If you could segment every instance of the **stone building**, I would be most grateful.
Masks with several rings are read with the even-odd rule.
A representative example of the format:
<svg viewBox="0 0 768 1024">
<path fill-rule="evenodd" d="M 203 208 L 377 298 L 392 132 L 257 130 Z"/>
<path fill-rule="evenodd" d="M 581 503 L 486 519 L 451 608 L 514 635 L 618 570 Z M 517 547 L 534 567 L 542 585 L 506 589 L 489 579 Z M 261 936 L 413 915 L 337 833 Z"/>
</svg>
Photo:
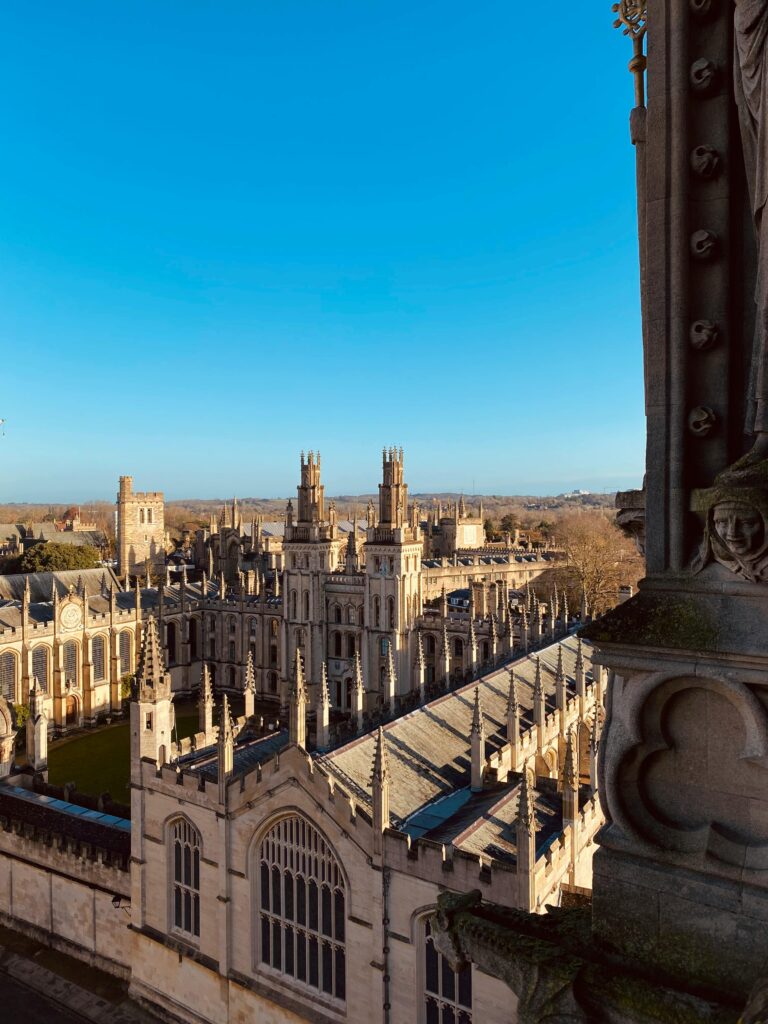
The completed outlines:
<svg viewBox="0 0 768 1024">
<path fill-rule="evenodd" d="M 507 986 L 479 970 L 453 972 L 434 946 L 429 920 L 440 892 L 480 888 L 487 899 L 538 912 L 590 883 L 593 837 L 600 823 L 595 767 L 604 685 L 601 669 L 589 670 L 590 648 L 569 637 L 477 678 L 331 750 L 307 751 L 307 687 L 300 652 L 293 665 L 288 729 L 264 733 L 251 718 L 232 719 L 226 694 L 215 704 L 209 684 L 201 694 L 199 734 L 177 746 L 173 741 L 173 692 L 154 615 L 145 624 L 131 712 L 131 818 L 114 806 L 88 812 L 67 793 L 53 804 L 54 789 L 6 760 L 0 796 L 0 921 L 129 980 L 132 994 L 165 1016 L 190 1023 L 268 1021 L 476 1022 L 502 1020 L 511 1012 Z M 14 728 L 12 714 L 0 699 L 0 750 Z M 40 764 L 41 730 L 28 733 L 29 762 Z"/>
<path fill-rule="evenodd" d="M 164 497 L 162 492 L 134 492 L 132 476 L 120 476 L 117 500 L 117 541 L 118 573 L 122 576 L 145 571 L 147 564 L 158 570 L 165 566 L 166 539 L 164 520 Z"/>
</svg>

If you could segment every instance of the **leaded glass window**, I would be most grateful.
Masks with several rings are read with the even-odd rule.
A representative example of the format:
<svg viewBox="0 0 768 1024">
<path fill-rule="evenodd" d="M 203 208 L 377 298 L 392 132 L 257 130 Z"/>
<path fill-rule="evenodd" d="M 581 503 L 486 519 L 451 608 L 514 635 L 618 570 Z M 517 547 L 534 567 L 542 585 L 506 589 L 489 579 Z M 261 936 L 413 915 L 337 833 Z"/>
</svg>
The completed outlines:
<svg viewBox="0 0 768 1024">
<path fill-rule="evenodd" d="M 131 672 L 131 638 L 129 630 L 125 630 L 120 633 L 119 640 L 120 672 L 121 676 Z"/>
<path fill-rule="evenodd" d="M 14 655 L 10 651 L 0 655 L 0 694 L 11 703 L 15 702 L 16 696 L 15 690 L 16 674 L 16 660 Z"/>
<path fill-rule="evenodd" d="M 317 830 L 304 818 L 294 815 L 282 819 L 269 830 L 260 843 L 257 878 L 259 915 L 257 942 L 260 962 L 308 987 L 343 1001 L 346 994 L 346 952 L 345 947 L 346 897 L 344 880 L 335 854 Z"/>
<path fill-rule="evenodd" d="M 105 642 L 103 636 L 96 636 L 92 642 L 92 651 L 93 675 L 94 681 L 103 681 L 106 677 L 106 661 Z"/>
<path fill-rule="evenodd" d="M 472 1024 L 472 970 L 470 965 L 459 972 L 452 970 L 449 963 L 435 947 L 428 918 L 424 922 L 424 1024 Z"/>
<path fill-rule="evenodd" d="M 191 823 L 185 818 L 179 818 L 171 825 L 172 851 L 172 863 L 171 867 L 173 881 L 172 904 L 172 929 L 196 938 L 200 936 L 200 852 L 201 846 L 200 835 Z"/>
<path fill-rule="evenodd" d="M 71 681 L 73 685 L 77 685 L 79 680 L 78 667 L 78 651 L 77 644 L 73 641 L 69 641 L 64 646 L 64 669 L 65 681 Z"/>
<path fill-rule="evenodd" d="M 33 649 L 32 660 L 32 664 L 33 678 L 37 678 L 41 687 L 44 692 L 48 692 L 49 682 L 49 661 L 48 648 L 44 646 L 38 646 Z"/>
</svg>

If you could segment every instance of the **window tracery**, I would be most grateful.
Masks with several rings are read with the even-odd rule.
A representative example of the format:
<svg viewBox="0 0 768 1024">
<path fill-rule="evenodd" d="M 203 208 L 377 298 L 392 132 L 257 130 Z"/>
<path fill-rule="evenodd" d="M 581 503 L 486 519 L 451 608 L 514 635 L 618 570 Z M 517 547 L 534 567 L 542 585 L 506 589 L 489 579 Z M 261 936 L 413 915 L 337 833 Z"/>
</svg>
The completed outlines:
<svg viewBox="0 0 768 1024">
<path fill-rule="evenodd" d="M 346 952 L 345 948 L 346 902 L 345 883 L 335 854 L 322 836 L 308 821 L 295 814 L 279 820 L 262 838 L 257 853 L 258 961 L 303 985 L 343 1001 L 346 993 Z"/>
</svg>

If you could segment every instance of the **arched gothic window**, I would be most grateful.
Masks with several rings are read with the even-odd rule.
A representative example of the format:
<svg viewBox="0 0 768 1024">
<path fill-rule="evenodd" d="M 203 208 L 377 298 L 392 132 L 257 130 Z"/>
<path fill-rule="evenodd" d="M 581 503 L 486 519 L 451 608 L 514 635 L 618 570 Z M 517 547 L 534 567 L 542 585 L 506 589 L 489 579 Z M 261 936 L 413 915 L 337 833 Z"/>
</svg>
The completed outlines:
<svg viewBox="0 0 768 1024">
<path fill-rule="evenodd" d="M 190 655 L 193 660 L 197 659 L 198 655 L 198 633 L 197 620 L 193 618 L 189 620 L 188 628 L 188 632 L 190 648 Z"/>
<path fill-rule="evenodd" d="M 347 610 L 347 620 L 348 624 L 355 624 L 356 615 L 355 614 L 355 608 L 350 605 Z"/>
<path fill-rule="evenodd" d="M 76 642 L 70 641 L 64 645 L 64 668 L 65 680 L 71 681 L 76 686 L 79 680 L 78 665 L 78 650 Z"/>
<path fill-rule="evenodd" d="M 425 639 L 425 653 L 430 656 L 434 656 L 436 647 L 435 640 L 434 636 L 428 634 Z"/>
<path fill-rule="evenodd" d="M 341 609 L 339 605 L 335 605 L 333 609 L 333 619 L 334 623 L 341 623 L 342 617 Z"/>
<path fill-rule="evenodd" d="M 200 867 L 201 845 L 200 835 L 194 826 L 185 818 L 179 818 L 172 823 L 170 830 L 172 846 L 171 868 L 173 883 L 171 918 L 172 929 L 188 936 L 200 937 Z"/>
<path fill-rule="evenodd" d="M 278 821 L 263 837 L 257 853 L 257 872 L 259 923 L 257 936 L 259 961 L 309 987 L 341 1000 L 345 999 L 346 954 L 345 950 L 346 897 L 344 880 L 335 854 L 317 830 L 301 816 L 293 815 Z"/>
<path fill-rule="evenodd" d="M 35 676 L 44 692 L 48 692 L 49 682 L 49 661 L 48 648 L 45 646 L 39 646 L 33 649 L 32 662 L 33 679 Z"/>
<path fill-rule="evenodd" d="M 459 638 L 455 638 L 453 642 L 453 646 L 454 650 L 453 652 L 456 657 L 463 657 L 463 641 Z"/>
<path fill-rule="evenodd" d="M 95 636 L 92 642 L 92 652 L 93 674 L 94 681 L 103 681 L 106 677 L 106 658 L 105 641 L 103 636 Z"/>
<path fill-rule="evenodd" d="M 166 640 L 168 664 L 171 665 L 175 664 L 177 660 L 177 628 L 175 622 L 168 622 L 166 629 Z"/>
<path fill-rule="evenodd" d="M 376 594 L 373 599 L 373 623 L 376 628 L 380 627 L 380 598 Z"/>
<path fill-rule="evenodd" d="M 308 621 L 309 618 L 309 592 L 305 591 L 303 594 L 303 618 Z"/>
<path fill-rule="evenodd" d="M 129 630 L 124 630 L 120 633 L 119 640 L 120 674 L 123 675 L 130 673 L 131 669 L 131 636 Z"/>
<path fill-rule="evenodd" d="M 338 631 L 333 633 L 333 651 L 335 657 L 341 657 L 342 653 L 342 635 Z"/>
<path fill-rule="evenodd" d="M 447 961 L 437 950 L 434 945 L 429 921 L 426 917 L 423 922 L 424 977 L 423 1010 L 420 1020 L 427 1024 L 444 1024 L 449 1021 L 453 1024 L 472 1024 L 472 968 L 469 966 L 458 972 L 453 971 Z"/>
<path fill-rule="evenodd" d="M 291 618 L 294 619 L 297 617 L 297 593 L 294 589 L 290 593 L 290 600 Z"/>
<path fill-rule="evenodd" d="M 8 701 L 12 703 L 16 701 L 16 659 L 14 654 L 10 652 L 6 652 L 0 656 L 0 695 Z"/>
<path fill-rule="evenodd" d="M 395 629 L 395 603 L 393 597 L 387 597 L 387 608 L 388 624 L 390 629 Z"/>
<path fill-rule="evenodd" d="M 348 658 L 354 658 L 356 651 L 356 643 L 354 634 L 349 634 L 347 640 L 347 654 Z"/>
</svg>

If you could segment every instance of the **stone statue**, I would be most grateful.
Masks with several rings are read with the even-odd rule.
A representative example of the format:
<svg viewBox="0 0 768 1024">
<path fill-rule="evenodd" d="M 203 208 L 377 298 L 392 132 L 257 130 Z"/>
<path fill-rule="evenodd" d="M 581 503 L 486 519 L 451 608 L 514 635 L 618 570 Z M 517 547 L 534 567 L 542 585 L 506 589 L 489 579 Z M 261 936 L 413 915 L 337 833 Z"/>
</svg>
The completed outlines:
<svg viewBox="0 0 768 1024">
<path fill-rule="evenodd" d="M 755 292 L 756 318 L 754 346 L 747 400 L 747 432 L 755 434 L 755 443 L 751 453 L 734 468 L 768 457 L 768 218 L 764 215 L 768 192 L 768 33 L 768 0 L 735 0 L 735 41 L 734 84 L 740 122 L 745 165 L 751 208 L 755 224 L 758 260 Z"/>
</svg>

